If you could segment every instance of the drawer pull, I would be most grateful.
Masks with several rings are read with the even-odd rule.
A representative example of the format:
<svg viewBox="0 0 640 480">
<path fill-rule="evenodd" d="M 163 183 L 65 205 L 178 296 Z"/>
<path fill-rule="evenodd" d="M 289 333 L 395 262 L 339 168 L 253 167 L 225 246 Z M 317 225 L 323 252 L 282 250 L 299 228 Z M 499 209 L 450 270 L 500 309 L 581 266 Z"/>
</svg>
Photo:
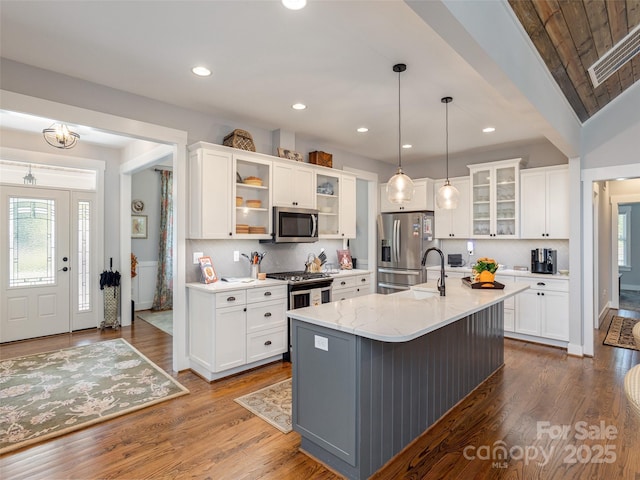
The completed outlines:
<svg viewBox="0 0 640 480">
<path fill-rule="evenodd" d="M 363 279 L 362 277 L 361 282 L 366 282 L 367 281 L 364 277 Z"/>
<path fill-rule="evenodd" d="M 236 298 L 233 296 L 231 296 L 227 298 L 227 301 L 230 302 L 236 301 Z"/>
<path fill-rule="evenodd" d="M 543 282 L 538 282 L 537 285 L 540 286 L 545 286 L 547 285 Z"/>
<path fill-rule="evenodd" d="M 346 282 L 345 281 L 341 281 L 341 285 L 346 285 Z"/>
<path fill-rule="evenodd" d="M 272 294 L 272 292 L 270 291 L 266 291 L 265 293 L 264 291 L 264 296 L 271 296 Z"/>
<path fill-rule="evenodd" d="M 272 316 L 271 312 L 266 312 L 264 315 L 264 317 L 270 317 Z"/>
<path fill-rule="evenodd" d="M 266 346 L 268 346 L 272 344 L 273 343 L 269 340 L 268 340 L 263 344 Z"/>
</svg>

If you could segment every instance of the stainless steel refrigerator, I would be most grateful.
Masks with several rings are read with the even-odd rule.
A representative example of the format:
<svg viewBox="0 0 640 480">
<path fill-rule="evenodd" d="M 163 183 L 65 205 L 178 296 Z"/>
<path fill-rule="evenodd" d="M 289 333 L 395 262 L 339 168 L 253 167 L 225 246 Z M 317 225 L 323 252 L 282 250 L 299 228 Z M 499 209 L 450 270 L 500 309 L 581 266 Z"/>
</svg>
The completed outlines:
<svg viewBox="0 0 640 480">
<path fill-rule="evenodd" d="M 378 280 L 378 293 L 387 294 L 409 289 L 411 285 L 427 282 L 426 270 L 421 265 L 422 257 L 427 248 L 440 246 L 438 240 L 434 240 L 434 215 L 432 211 L 421 211 L 423 212 L 383 213 L 378 216 L 378 262 L 377 266 Z M 428 257 L 427 265 L 439 265 L 439 256 L 433 254 Z"/>
</svg>

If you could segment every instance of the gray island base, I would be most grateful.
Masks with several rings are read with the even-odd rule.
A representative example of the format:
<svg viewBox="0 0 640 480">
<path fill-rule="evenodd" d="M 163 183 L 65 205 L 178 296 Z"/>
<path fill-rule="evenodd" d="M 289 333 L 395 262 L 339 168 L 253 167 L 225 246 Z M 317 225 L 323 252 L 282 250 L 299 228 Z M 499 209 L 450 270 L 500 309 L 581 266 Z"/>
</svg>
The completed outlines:
<svg viewBox="0 0 640 480">
<path fill-rule="evenodd" d="M 300 449 L 350 479 L 367 479 L 438 420 L 449 410 L 503 365 L 504 355 L 502 299 L 495 298 L 483 308 L 412 339 L 398 342 L 378 340 L 294 318 L 292 370 L 293 382 L 293 429 L 303 437 Z M 295 310 L 288 313 L 295 318 Z"/>
</svg>

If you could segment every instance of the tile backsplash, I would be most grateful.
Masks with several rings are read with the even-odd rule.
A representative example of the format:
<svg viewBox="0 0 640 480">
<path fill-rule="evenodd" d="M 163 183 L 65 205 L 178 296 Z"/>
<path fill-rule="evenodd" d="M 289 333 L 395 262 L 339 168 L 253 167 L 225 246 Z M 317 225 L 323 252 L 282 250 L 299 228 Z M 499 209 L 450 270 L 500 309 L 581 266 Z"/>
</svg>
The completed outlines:
<svg viewBox="0 0 640 480">
<path fill-rule="evenodd" d="M 512 268 L 515 266 L 525 266 L 530 268 L 530 257 L 532 249 L 541 248 L 557 249 L 558 269 L 569 269 L 569 240 L 473 240 L 474 246 L 474 254 L 470 258 L 467 251 L 467 240 L 441 240 L 441 248 L 445 254 L 445 262 L 447 254 L 461 253 L 464 261 L 468 264 L 472 264 L 477 258 L 486 257 L 494 258 L 496 260 L 507 268 Z"/>
<path fill-rule="evenodd" d="M 313 243 L 291 244 L 267 244 L 252 240 L 186 240 L 186 247 L 187 259 L 191 260 L 194 252 L 202 252 L 206 256 L 210 256 L 218 276 L 245 277 L 249 275 L 249 263 L 247 259 L 241 256 L 239 262 L 233 262 L 233 251 L 249 254 L 253 251 L 268 252 L 260 266 L 261 271 L 268 272 L 303 270 L 309 254 L 313 253 L 317 256 L 324 247 L 328 262 L 337 265 L 337 255 L 336 250 L 342 249 L 342 240 L 323 240 Z M 188 264 L 186 270 L 186 283 L 200 281 L 200 271 L 198 265 Z"/>
</svg>

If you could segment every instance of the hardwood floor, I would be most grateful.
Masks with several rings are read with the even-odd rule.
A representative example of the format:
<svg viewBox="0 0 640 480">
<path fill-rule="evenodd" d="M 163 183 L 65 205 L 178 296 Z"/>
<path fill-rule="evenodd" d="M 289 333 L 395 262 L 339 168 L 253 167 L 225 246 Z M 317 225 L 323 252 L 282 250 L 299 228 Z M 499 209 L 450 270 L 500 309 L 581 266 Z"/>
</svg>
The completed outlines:
<svg viewBox="0 0 640 480">
<path fill-rule="evenodd" d="M 468 479 L 479 478 L 584 479 L 640 479 L 640 420 L 629 410 L 622 386 L 625 373 L 634 365 L 640 363 L 640 352 L 602 345 L 604 327 L 592 358 L 574 358 L 558 349 L 512 340 L 505 340 L 505 366 L 372 478 L 379 479 Z M 277 363 L 234 377 L 210 384 L 188 371 L 173 375 L 192 392 L 182 397 L 7 454 L 0 458 L 0 479 L 183 479 L 334 479 L 341 478 L 298 451 L 299 437 L 294 431 L 286 436 L 234 402 L 234 398 L 288 378 L 291 374 L 289 364 Z M 0 359 L 83 344 L 122 336 L 153 361 L 168 371 L 171 367 L 171 337 L 143 321 L 117 331 L 92 331 L 0 345 Z M 578 439 L 577 421 L 589 427 L 604 425 L 617 430 L 615 438 Z M 547 432 L 563 425 L 571 426 L 566 439 L 552 438 Z M 511 453 L 503 462 L 490 452 L 501 444 Z M 546 431 L 538 434 L 538 422 L 548 422 Z M 640 318 L 640 312 L 624 311 L 623 315 Z M 612 463 L 594 463 L 594 459 L 612 458 Z M 546 465 L 541 465 L 543 452 L 550 458 Z M 529 459 L 519 458 L 528 451 Z"/>
</svg>

